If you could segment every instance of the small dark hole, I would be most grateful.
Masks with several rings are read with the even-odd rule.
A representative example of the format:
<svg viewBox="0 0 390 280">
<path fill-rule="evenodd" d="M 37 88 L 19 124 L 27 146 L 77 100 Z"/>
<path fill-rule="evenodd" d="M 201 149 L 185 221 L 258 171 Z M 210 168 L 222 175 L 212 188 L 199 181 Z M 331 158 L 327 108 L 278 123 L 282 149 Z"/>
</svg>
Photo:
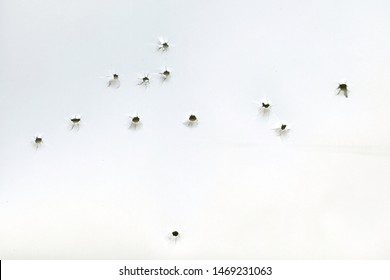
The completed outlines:
<svg viewBox="0 0 390 280">
<path fill-rule="evenodd" d="M 119 75 L 117 74 L 113 74 L 113 78 L 116 79 L 120 78 L 119 77 Z"/>
<path fill-rule="evenodd" d="M 286 124 L 282 124 L 281 126 L 281 130 L 282 130 L 286 129 L 287 125 Z"/>
<path fill-rule="evenodd" d="M 189 118 L 190 121 L 196 121 L 197 119 L 198 118 L 194 115 L 190 115 Z"/>
<path fill-rule="evenodd" d="M 82 120 L 79 118 L 73 118 L 70 120 L 74 123 L 78 123 Z"/>
<path fill-rule="evenodd" d="M 173 231 L 172 234 L 175 238 L 176 237 L 179 235 L 178 231 Z"/>
<path fill-rule="evenodd" d="M 165 41 L 162 45 L 163 48 L 168 48 L 169 46 L 170 45 L 166 42 Z"/>
<path fill-rule="evenodd" d="M 262 107 L 267 108 L 271 107 L 270 106 L 270 104 L 266 103 L 263 102 L 262 105 Z"/>
<path fill-rule="evenodd" d="M 38 137 L 35 138 L 35 143 L 38 144 L 42 143 L 42 138 Z"/>
<path fill-rule="evenodd" d="M 166 69 L 163 73 L 163 75 L 168 76 L 170 75 L 170 72 L 167 70 Z"/>
<path fill-rule="evenodd" d="M 339 84 L 339 85 L 338 89 L 343 90 L 347 90 L 347 84 Z"/>
<path fill-rule="evenodd" d="M 144 76 L 142 80 L 144 81 L 142 82 L 148 82 L 149 80 L 150 79 L 146 76 L 145 77 Z"/>
<path fill-rule="evenodd" d="M 134 117 L 132 118 L 132 122 L 137 123 L 141 120 L 140 119 L 137 115 L 137 117 Z"/>
</svg>

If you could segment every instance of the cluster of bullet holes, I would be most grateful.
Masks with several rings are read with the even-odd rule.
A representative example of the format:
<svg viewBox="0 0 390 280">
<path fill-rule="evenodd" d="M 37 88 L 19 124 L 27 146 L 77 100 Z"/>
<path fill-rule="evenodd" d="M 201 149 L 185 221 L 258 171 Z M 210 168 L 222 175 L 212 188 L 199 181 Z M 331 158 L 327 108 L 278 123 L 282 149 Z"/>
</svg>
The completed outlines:
<svg viewBox="0 0 390 280">
<path fill-rule="evenodd" d="M 259 105 L 259 109 L 260 113 L 263 118 L 268 118 L 271 112 L 272 107 L 272 103 L 267 99 L 263 99 L 260 103 Z M 274 129 L 274 130 L 278 136 L 282 137 L 283 136 L 287 136 L 290 129 L 290 126 L 284 121 L 280 121 Z"/>
<path fill-rule="evenodd" d="M 290 126 L 286 121 L 280 121 L 274 129 L 274 130 L 278 136 L 282 137 L 283 136 L 287 136 L 291 128 L 291 124 Z M 259 107 L 260 114 L 265 118 L 268 118 L 270 114 L 272 108 L 272 104 L 268 99 L 264 99 L 260 102 Z M 338 95 L 343 94 L 347 99 L 348 97 L 349 91 L 346 81 L 341 81 L 343 82 L 340 82 L 337 88 L 337 92 L 336 95 Z"/>
<path fill-rule="evenodd" d="M 260 114 L 264 117 L 268 117 L 273 107 L 271 102 L 264 98 L 259 105 Z M 280 136 L 286 135 L 290 130 L 290 126 L 286 121 L 281 121 L 274 129 L 277 135 Z M 139 128 L 143 125 L 140 114 L 135 114 L 130 116 L 129 129 L 133 129 L 135 130 Z M 107 86 L 111 88 L 119 88 L 121 84 L 118 72 L 113 74 L 107 78 L 109 78 Z M 170 45 L 169 41 L 160 38 L 157 46 L 157 50 L 165 54 L 170 49 Z M 189 114 L 183 123 L 189 127 L 195 127 L 198 123 L 198 117 L 194 114 Z M 337 88 L 337 95 L 343 94 L 347 99 L 348 97 L 349 90 L 346 82 L 340 82 Z M 78 130 L 80 126 L 81 120 L 81 116 L 75 116 L 70 119 L 70 130 Z M 146 74 L 139 78 L 138 86 L 148 87 L 151 81 L 150 74 Z M 171 76 L 171 72 L 166 66 L 159 74 L 161 81 L 167 81 Z M 40 134 L 34 137 L 33 145 L 37 150 L 43 143 L 43 138 Z M 175 230 L 170 233 L 169 238 L 175 243 L 181 236 L 178 231 Z"/>
<path fill-rule="evenodd" d="M 107 76 L 109 79 L 107 84 L 107 88 L 108 87 L 115 89 L 119 88 L 121 84 L 120 82 L 119 75 L 118 73 L 113 73 L 109 76 Z M 157 46 L 157 51 L 163 52 L 164 53 L 168 51 L 170 47 L 170 45 L 168 41 L 164 39 L 160 38 L 158 43 Z M 150 85 L 151 81 L 151 78 L 149 74 L 145 74 L 138 78 L 138 81 L 137 85 L 142 86 L 146 88 Z M 166 67 L 160 71 L 158 74 L 160 78 L 161 81 L 164 82 L 168 80 L 171 76 L 171 71 Z"/>
</svg>

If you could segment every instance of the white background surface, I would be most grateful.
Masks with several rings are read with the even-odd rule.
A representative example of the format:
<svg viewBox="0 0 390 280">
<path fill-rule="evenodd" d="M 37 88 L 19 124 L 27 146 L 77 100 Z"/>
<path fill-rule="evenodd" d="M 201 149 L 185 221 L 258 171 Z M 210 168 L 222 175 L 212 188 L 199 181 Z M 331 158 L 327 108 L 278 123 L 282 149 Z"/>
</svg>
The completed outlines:
<svg viewBox="0 0 390 280">
<path fill-rule="evenodd" d="M 390 72 L 389 1 L 101 1 L 0 0 L 0 259 L 281 259 L 365 259 L 390 258 L 390 190 L 389 76 Z M 279 119 L 293 124 L 288 139 L 280 140 L 272 129 Z M 275 105 L 268 120 L 259 116 L 257 104 L 266 95 Z M 138 111 L 143 120 L 142 130 L 128 130 L 128 116 Z M 122 86 L 116 90 L 106 87 L 106 76 L 117 70 Z M 338 82 L 346 78 L 350 89 L 350 99 L 335 95 Z M 167 53 L 156 52 L 157 39 L 161 36 L 168 39 L 173 48 Z M 69 118 L 75 114 L 83 116 L 79 131 L 69 131 Z M 196 128 L 185 127 L 182 122 L 193 111 L 200 119 Z M 139 74 L 150 73 L 153 81 L 147 89 L 137 85 Z M 172 70 L 172 79 L 162 84 L 156 74 L 166 66 Z M 43 134 L 44 145 L 36 151 L 31 142 L 37 133 Z M 178 230 L 183 236 L 174 244 L 166 238 L 172 230 Z"/>
</svg>

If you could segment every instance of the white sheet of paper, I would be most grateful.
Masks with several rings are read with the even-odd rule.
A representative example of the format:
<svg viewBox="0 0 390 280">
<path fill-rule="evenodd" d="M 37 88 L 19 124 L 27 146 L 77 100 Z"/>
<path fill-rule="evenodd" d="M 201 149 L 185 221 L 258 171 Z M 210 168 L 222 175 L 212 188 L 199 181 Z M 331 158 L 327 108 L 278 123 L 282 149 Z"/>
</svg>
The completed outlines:
<svg viewBox="0 0 390 280">
<path fill-rule="evenodd" d="M 390 73 L 389 1 L 307 1 L 193 1 L 167 0 L 163 1 L 45 0 L 0 0 L 0 259 L 306 259 L 384 259 L 390 257 L 390 135 L 389 131 Z M 291 128 L 286 139 L 277 136 L 274 130 L 279 121 L 287 121 Z M 264 97 L 272 102 L 271 113 L 267 119 L 260 115 L 258 105 Z M 350 97 L 336 95 L 339 82 L 346 79 Z M 143 125 L 138 129 L 129 129 L 129 117 L 139 114 Z M 170 45 L 168 52 L 156 51 L 159 37 L 167 39 Z M 197 114 L 198 126 L 186 127 L 183 123 L 190 114 Z M 120 88 L 106 87 L 114 72 L 119 75 Z M 82 116 L 79 129 L 70 129 L 70 117 Z M 147 87 L 138 85 L 140 76 L 150 74 L 150 83 Z M 167 67 L 171 72 L 170 78 L 162 83 L 159 73 Z M 42 134 L 43 144 L 37 149 L 31 144 L 37 134 Z M 173 230 L 180 231 L 181 238 L 173 242 L 168 237 Z"/>
</svg>

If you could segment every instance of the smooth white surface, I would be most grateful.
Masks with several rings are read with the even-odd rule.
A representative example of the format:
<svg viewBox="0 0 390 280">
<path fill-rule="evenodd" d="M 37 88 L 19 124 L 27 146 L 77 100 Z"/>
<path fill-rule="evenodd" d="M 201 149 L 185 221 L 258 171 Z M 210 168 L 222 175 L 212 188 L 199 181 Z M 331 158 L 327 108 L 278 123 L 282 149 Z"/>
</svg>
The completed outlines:
<svg viewBox="0 0 390 280">
<path fill-rule="evenodd" d="M 389 1 L 383 1 L 98 1 L 0 0 L 0 259 L 181 259 L 295 259 L 300 258 L 353 259 L 390 258 L 390 217 L 389 76 L 390 72 Z M 289 137 L 282 140 L 272 130 L 279 120 L 287 120 L 291 126 Z M 257 105 L 266 96 L 274 105 L 268 120 L 259 116 Z M 106 77 L 117 70 L 121 83 L 120 89 L 106 88 Z M 351 97 L 336 96 L 338 81 L 347 79 Z M 128 130 L 129 115 L 142 115 L 142 129 Z M 167 38 L 173 47 L 165 53 L 156 52 L 158 37 Z M 82 116 L 80 130 L 69 131 L 69 118 L 78 114 Z M 199 117 L 198 127 L 189 128 L 182 124 L 191 112 Z M 167 66 L 172 72 L 171 80 L 161 83 L 157 74 Z M 45 144 L 37 151 L 30 143 L 38 132 L 42 134 Z M 150 73 L 152 83 L 146 88 L 137 85 L 139 76 Z M 174 244 L 168 240 L 168 234 L 177 229 L 183 236 Z"/>
</svg>

